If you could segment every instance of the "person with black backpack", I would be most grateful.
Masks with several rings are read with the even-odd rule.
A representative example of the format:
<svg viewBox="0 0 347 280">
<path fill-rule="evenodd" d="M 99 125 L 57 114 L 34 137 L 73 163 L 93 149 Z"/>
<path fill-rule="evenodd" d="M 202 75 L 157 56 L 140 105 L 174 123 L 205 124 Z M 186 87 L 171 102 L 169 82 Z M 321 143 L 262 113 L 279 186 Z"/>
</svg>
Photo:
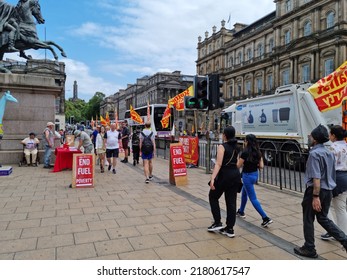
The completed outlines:
<svg viewBox="0 0 347 280">
<path fill-rule="evenodd" d="M 140 136 L 140 151 L 143 162 L 144 168 L 144 173 L 146 178 L 145 183 L 148 184 L 153 178 L 152 171 L 153 173 L 153 164 L 152 159 L 153 159 L 156 147 L 155 144 L 155 136 L 153 132 L 150 128 L 151 128 L 151 124 L 150 122 L 146 122 L 145 127 L 141 133 Z"/>
</svg>

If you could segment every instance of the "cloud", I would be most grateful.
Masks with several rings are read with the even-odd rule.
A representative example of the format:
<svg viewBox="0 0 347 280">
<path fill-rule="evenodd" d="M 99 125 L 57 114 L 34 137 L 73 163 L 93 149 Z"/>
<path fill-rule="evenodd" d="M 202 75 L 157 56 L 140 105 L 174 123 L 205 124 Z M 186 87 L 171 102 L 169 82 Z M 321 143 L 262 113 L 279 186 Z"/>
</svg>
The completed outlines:
<svg viewBox="0 0 347 280">
<path fill-rule="evenodd" d="M 70 59 L 62 59 L 66 66 L 66 72 L 68 73 L 65 86 L 66 90 L 66 98 L 72 97 L 73 93 L 73 87 L 74 81 L 77 81 L 78 87 L 78 92 L 79 98 L 84 99 L 87 101 L 97 92 L 102 92 L 107 96 L 115 93 L 121 86 L 114 83 L 109 82 L 100 77 L 92 75 L 91 71 L 88 65 L 83 62 Z"/>
</svg>

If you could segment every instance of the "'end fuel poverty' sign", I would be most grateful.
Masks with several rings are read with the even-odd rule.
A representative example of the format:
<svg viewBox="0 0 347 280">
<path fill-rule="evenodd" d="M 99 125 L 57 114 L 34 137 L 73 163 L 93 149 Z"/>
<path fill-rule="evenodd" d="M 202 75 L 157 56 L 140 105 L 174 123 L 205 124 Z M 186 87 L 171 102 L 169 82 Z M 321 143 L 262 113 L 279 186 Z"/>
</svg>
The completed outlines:
<svg viewBox="0 0 347 280">
<path fill-rule="evenodd" d="M 171 156 L 171 160 L 173 171 L 173 175 L 174 177 L 179 176 L 186 176 L 187 174 L 186 166 L 184 156 L 184 150 L 182 145 L 178 145 L 176 146 L 171 146 L 170 149 Z"/>
<path fill-rule="evenodd" d="M 73 163 L 73 180 L 72 187 L 75 188 L 87 188 L 94 187 L 94 166 L 95 156 L 92 154 L 74 154 Z"/>
</svg>

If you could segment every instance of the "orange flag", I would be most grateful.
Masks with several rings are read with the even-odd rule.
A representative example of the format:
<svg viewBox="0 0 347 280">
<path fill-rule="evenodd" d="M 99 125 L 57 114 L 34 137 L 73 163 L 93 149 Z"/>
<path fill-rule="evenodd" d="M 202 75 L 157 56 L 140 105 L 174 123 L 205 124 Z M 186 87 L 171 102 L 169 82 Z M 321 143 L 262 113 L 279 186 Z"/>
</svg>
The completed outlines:
<svg viewBox="0 0 347 280">
<path fill-rule="evenodd" d="M 133 109 L 132 105 L 130 105 L 130 115 L 132 120 L 140 124 L 143 124 L 143 121 L 139 114 Z"/>
<path fill-rule="evenodd" d="M 91 127 L 94 128 L 95 123 L 93 118 L 92 116 L 91 123 Z"/>
<path fill-rule="evenodd" d="M 101 125 L 106 127 L 108 124 L 105 119 L 101 116 L 100 115 L 100 119 Z"/>
<path fill-rule="evenodd" d="M 190 86 L 189 88 L 182 92 L 170 99 L 169 99 L 168 103 L 176 108 L 177 111 L 183 111 L 184 109 L 184 97 L 187 96 L 194 96 L 193 86 Z"/>
<path fill-rule="evenodd" d="M 110 113 L 106 112 L 105 120 L 108 125 L 110 125 L 110 121 L 109 114 Z"/>
<path fill-rule="evenodd" d="M 339 68 L 329 75 L 321 79 L 316 83 L 307 89 L 311 94 L 313 96 L 314 100 L 317 105 L 319 110 L 323 112 L 334 109 L 342 105 L 343 100 L 347 100 L 347 61 L 345 61 Z"/>
</svg>

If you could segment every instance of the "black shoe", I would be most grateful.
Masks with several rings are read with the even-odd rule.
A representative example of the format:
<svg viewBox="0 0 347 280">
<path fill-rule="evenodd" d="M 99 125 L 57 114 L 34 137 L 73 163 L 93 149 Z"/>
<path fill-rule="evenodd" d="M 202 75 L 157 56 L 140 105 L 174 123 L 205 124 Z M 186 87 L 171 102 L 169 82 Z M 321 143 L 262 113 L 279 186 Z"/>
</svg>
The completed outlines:
<svg viewBox="0 0 347 280">
<path fill-rule="evenodd" d="M 304 246 L 300 247 L 295 247 L 294 249 L 294 253 L 296 253 L 298 255 L 310 258 L 318 258 L 318 253 L 317 255 L 316 250 L 310 250 Z"/>
<path fill-rule="evenodd" d="M 263 220 L 263 222 L 261 224 L 262 227 L 266 227 L 270 224 L 274 222 L 268 217 L 265 217 Z"/>
<path fill-rule="evenodd" d="M 219 230 L 220 233 L 225 235 L 231 238 L 235 237 L 234 230 L 227 227 L 223 228 Z"/>
<path fill-rule="evenodd" d="M 133 164 L 133 166 L 136 166 L 136 161 L 134 159 Z"/>
<path fill-rule="evenodd" d="M 153 176 L 149 176 L 149 180 L 152 181 L 153 180 Z"/>
<path fill-rule="evenodd" d="M 240 211 L 239 209 L 236 214 L 238 216 L 244 219 L 246 218 L 246 217 L 245 213 Z"/>
<path fill-rule="evenodd" d="M 149 184 L 149 182 L 150 182 L 148 178 L 145 180 L 146 185 L 147 184 Z"/>
<path fill-rule="evenodd" d="M 112 170 L 111 169 L 111 165 L 108 166 L 108 171 Z"/>
<path fill-rule="evenodd" d="M 45 166 L 42 168 L 49 169 L 53 167 L 50 166 Z"/>
<path fill-rule="evenodd" d="M 116 174 L 116 170 L 114 169 L 112 170 L 113 174 Z"/>
<path fill-rule="evenodd" d="M 218 231 L 223 228 L 223 224 L 220 222 L 218 223 L 214 222 L 207 230 L 210 232 Z"/>
<path fill-rule="evenodd" d="M 327 241 L 335 239 L 328 233 L 323 234 L 321 235 L 321 239 Z"/>
</svg>

